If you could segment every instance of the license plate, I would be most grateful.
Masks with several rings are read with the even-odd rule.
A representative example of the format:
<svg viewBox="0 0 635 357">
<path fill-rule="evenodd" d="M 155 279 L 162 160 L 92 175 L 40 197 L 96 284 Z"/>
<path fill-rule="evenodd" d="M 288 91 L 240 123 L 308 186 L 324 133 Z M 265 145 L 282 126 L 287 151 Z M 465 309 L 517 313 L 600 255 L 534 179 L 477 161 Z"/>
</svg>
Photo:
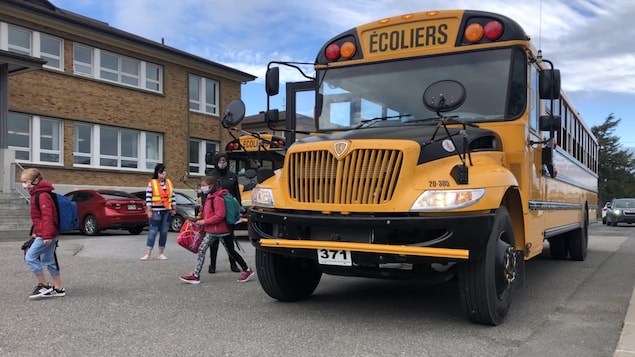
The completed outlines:
<svg viewBox="0 0 635 357">
<path fill-rule="evenodd" d="M 317 252 L 318 260 L 319 264 L 326 265 L 348 266 L 352 266 L 351 252 L 347 250 L 338 250 L 318 249 Z"/>
<path fill-rule="evenodd" d="M 134 204 L 129 204 L 128 206 L 128 210 L 136 210 L 136 205 Z"/>
</svg>

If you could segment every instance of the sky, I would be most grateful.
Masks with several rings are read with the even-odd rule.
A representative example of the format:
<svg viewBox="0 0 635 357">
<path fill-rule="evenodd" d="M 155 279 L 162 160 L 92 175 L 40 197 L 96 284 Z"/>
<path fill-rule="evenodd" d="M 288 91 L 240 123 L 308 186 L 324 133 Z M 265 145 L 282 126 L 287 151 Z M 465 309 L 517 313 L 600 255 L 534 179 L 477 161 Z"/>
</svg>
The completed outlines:
<svg viewBox="0 0 635 357">
<path fill-rule="evenodd" d="M 452 1 L 442 0 L 328 0 L 314 1 L 292 0 L 254 0 L 248 1 L 220 0 L 51 0 L 56 7 L 106 22 L 111 26 L 157 42 L 164 40 L 167 45 L 257 76 L 256 80 L 242 86 L 242 99 L 245 103 L 247 116 L 266 110 L 266 95 L 264 89 L 264 75 L 269 61 L 313 62 L 320 48 L 335 35 L 365 23 L 392 16 L 421 11 L 451 9 L 466 9 L 498 12 L 516 20 L 531 37 L 535 47 L 542 50 L 544 58 L 552 61 L 561 72 L 562 88 L 589 127 L 602 124 L 610 114 L 621 120 L 615 132 L 624 148 L 635 147 L 635 27 L 631 23 L 635 17 L 635 0 L 456 0 Z M 306 80 L 294 71 L 281 70 L 281 89 L 286 81 Z M 283 94 L 271 106 L 284 110 Z"/>
</svg>

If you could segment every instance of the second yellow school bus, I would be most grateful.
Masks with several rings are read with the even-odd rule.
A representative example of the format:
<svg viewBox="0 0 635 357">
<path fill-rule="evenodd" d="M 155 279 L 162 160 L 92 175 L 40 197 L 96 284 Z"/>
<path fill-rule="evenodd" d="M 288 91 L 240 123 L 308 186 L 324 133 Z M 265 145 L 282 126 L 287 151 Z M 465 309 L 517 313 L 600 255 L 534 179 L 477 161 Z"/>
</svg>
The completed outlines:
<svg viewBox="0 0 635 357">
<path fill-rule="evenodd" d="M 514 287 L 523 284 L 525 261 L 540 255 L 547 246 L 555 259 L 585 260 L 587 253 L 589 222 L 595 220 L 597 207 L 597 141 L 560 87 L 560 72 L 533 47 L 529 37 L 515 21 L 499 14 L 478 11 L 454 10 L 413 13 L 383 19 L 345 31 L 323 45 L 315 60 L 316 132 L 288 147 L 283 168 L 254 188 L 248 235 L 255 246 L 258 275 L 264 291 L 277 300 L 294 301 L 310 297 L 324 274 L 395 279 L 446 281 L 457 275 L 461 301 L 470 320 L 491 325 L 502 323 L 510 308 Z M 266 84 L 269 96 L 277 93 L 277 67 L 271 67 Z"/>
</svg>

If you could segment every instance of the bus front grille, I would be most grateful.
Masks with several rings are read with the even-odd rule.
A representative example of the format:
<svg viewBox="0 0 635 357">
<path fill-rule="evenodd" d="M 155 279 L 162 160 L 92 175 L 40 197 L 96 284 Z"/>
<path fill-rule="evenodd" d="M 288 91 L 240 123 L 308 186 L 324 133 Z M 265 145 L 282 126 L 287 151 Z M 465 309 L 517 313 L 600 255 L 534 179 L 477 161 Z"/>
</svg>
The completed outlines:
<svg viewBox="0 0 635 357">
<path fill-rule="evenodd" d="M 377 204 L 389 202 L 393 196 L 401 169 L 404 154 L 399 150 L 369 149 L 356 149 L 339 160 L 328 150 L 292 153 L 286 169 L 289 180 L 289 191 L 292 200 L 304 203 L 348 204 Z"/>
</svg>

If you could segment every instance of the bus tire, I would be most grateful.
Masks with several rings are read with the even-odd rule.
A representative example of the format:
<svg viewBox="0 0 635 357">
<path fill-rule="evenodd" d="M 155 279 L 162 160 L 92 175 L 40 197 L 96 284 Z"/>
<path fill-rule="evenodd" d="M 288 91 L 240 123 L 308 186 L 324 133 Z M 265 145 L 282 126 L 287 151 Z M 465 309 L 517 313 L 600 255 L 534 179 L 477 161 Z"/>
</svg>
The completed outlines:
<svg viewBox="0 0 635 357">
<path fill-rule="evenodd" d="M 567 233 L 568 237 L 567 239 L 569 243 L 569 254 L 572 260 L 580 261 L 584 261 L 588 254 L 588 215 L 585 210 L 583 214 L 583 221 L 581 227 L 571 232 Z"/>
<path fill-rule="evenodd" d="M 462 306 L 467 313 L 470 320 L 477 323 L 492 325 L 497 325 L 504 321 L 512 302 L 512 293 L 517 270 L 516 256 L 514 246 L 514 234 L 510 216 L 506 207 L 502 206 L 496 211 L 493 227 L 488 240 L 484 254 L 480 258 L 459 264 L 459 287 Z"/>
<path fill-rule="evenodd" d="M 547 241 L 549 241 L 550 254 L 553 259 L 562 260 L 567 259 L 569 252 L 569 241 L 568 232 L 567 234 L 551 238 Z"/>
<path fill-rule="evenodd" d="M 322 273 L 317 266 L 315 262 L 309 259 L 286 256 L 265 251 L 261 249 L 256 249 L 256 260 L 257 276 L 264 291 L 271 297 L 280 301 L 291 302 L 302 300 L 310 297 L 316 288 L 321 278 Z"/>
</svg>

